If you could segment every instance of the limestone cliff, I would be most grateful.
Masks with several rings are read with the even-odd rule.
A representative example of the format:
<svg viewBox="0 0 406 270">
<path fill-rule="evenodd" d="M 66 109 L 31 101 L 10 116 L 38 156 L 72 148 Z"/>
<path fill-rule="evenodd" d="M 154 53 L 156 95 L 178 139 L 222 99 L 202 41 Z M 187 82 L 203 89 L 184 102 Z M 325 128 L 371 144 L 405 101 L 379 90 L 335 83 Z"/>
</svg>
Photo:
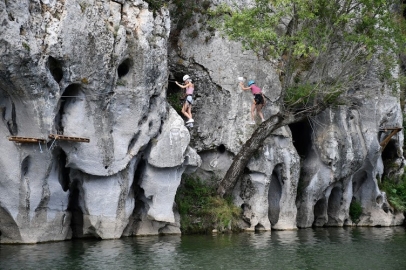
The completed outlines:
<svg viewBox="0 0 406 270">
<path fill-rule="evenodd" d="M 2 115 L 0 126 L 0 143 L 2 150 L 0 162 L 0 243 L 31 243 L 69 239 L 75 237 L 119 238 L 123 236 L 181 232 L 174 198 L 183 173 L 194 173 L 202 178 L 223 176 L 233 157 L 256 127 L 248 125 L 251 95 L 239 89 L 236 77 L 255 78 L 269 100 L 264 112 L 267 117 L 279 111 L 277 102 L 281 89 L 277 71 L 272 63 L 242 49 L 240 44 L 228 41 L 205 24 L 206 16 L 194 11 L 187 22 L 179 19 L 175 3 L 152 8 L 146 1 L 136 0 L 52 0 L 12 1 L 0 0 L 0 108 Z M 347 211 L 353 198 L 361 201 L 364 210 L 359 225 L 378 226 L 400 225 L 404 215 L 394 213 L 377 184 L 385 169 L 383 158 L 397 164 L 395 173 L 401 173 L 403 166 L 403 133 L 393 137 L 383 153 L 379 143 L 388 135 L 381 127 L 402 126 L 402 118 L 399 99 L 383 87 L 372 70 L 368 83 L 358 90 L 357 102 L 351 107 L 342 107 L 326 111 L 310 121 L 281 129 L 266 140 L 247 168 L 247 173 L 233 191 L 235 203 L 242 207 L 246 230 L 265 229 L 288 229 L 322 225 L 340 226 L 352 224 Z M 195 83 L 194 128 L 189 131 L 184 125 L 184 121 L 166 101 L 168 91 L 178 91 L 172 80 L 180 81 L 183 74 L 189 74 Z M 50 134 L 87 138 L 89 142 L 65 141 L 48 138 Z M 34 143 L 12 142 L 9 137 L 40 139 Z M 228 1 L 202 1 L 200 9 Z M 239 1 L 244 6 L 251 1 Z"/>
<path fill-rule="evenodd" d="M 156 233 L 173 224 L 179 233 L 171 206 L 181 174 L 188 164 L 198 165 L 199 159 L 193 150 L 188 147 L 189 135 L 180 117 L 172 114 L 166 102 L 167 64 L 167 44 L 170 22 L 168 10 L 162 9 L 154 13 L 149 10 L 147 2 L 135 0 L 131 1 L 0 1 L 1 26 L 0 31 L 0 106 L 2 113 L 2 121 L 0 127 L 0 141 L 3 152 L 0 163 L 2 174 L 0 178 L 0 242 L 29 243 L 69 239 L 73 233 L 77 237 L 88 236 L 104 238 L 119 238 L 127 226 L 126 234 L 139 234 L 137 227 L 142 227 L 143 219 L 138 219 L 130 224 L 131 217 L 146 212 L 151 223 L 157 223 L 147 233 Z M 49 134 L 88 138 L 91 142 L 85 143 L 48 139 Z M 22 143 L 8 141 L 9 136 L 45 139 L 46 143 Z M 170 138 L 170 145 L 160 142 Z M 161 161 L 158 156 L 172 161 Z M 172 187 L 163 192 L 172 181 Z"/>
<path fill-rule="evenodd" d="M 257 155 L 253 157 L 241 182 L 236 185 L 234 192 L 235 203 L 243 208 L 246 229 L 289 229 L 317 226 L 341 226 L 354 224 L 349 215 L 350 203 L 355 200 L 361 203 L 363 213 L 357 224 L 364 226 L 382 226 L 401 225 L 404 219 L 403 213 L 396 212 L 387 202 L 386 195 L 377 185 L 390 170 L 383 165 L 391 164 L 393 174 L 402 174 L 404 165 L 403 150 L 403 132 L 391 138 L 386 148 L 380 145 L 391 131 L 386 128 L 401 127 L 403 115 L 398 94 L 391 91 L 379 78 L 376 68 L 380 64 L 376 62 L 369 67 L 368 75 L 357 89 L 347 89 L 353 105 L 336 107 L 306 121 L 282 129 L 266 140 Z M 281 89 L 276 62 L 265 60 L 249 51 L 243 51 L 240 44 L 229 41 L 205 25 L 208 16 L 201 7 L 194 6 L 195 16 L 180 25 L 172 25 L 171 38 L 177 42 L 170 42 L 169 60 L 171 76 L 180 79 L 180 74 L 187 73 L 193 77 L 196 86 L 195 127 L 192 131 L 192 146 L 197 149 L 202 159 L 202 165 L 195 173 L 203 178 L 211 176 L 223 177 L 234 156 L 253 131 L 253 127 L 248 125 L 251 100 L 251 94 L 243 91 L 237 85 L 239 76 L 255 80 L 268 98 L 264 113 L 267 118 L 279 111 L 277 102 Z M 249 6 L 253 1 L 236 1 L 237 6 Z M 210 1 L 212 7 L 228 1 Z"/>
</svg>

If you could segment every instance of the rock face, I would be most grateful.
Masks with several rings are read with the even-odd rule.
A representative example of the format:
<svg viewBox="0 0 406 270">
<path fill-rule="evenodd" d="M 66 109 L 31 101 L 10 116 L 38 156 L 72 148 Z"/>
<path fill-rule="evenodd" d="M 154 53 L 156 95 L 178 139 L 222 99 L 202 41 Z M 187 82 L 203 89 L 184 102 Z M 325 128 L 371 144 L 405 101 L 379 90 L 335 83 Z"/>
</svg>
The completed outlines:
<svg viewBox="0 0 406 270">
<path fill-rule="evenodd" d="M 401 225 L 404 218 L 402 213 L 394 214 L 393 211 L 388 211 L 388 203 L 384 193 L 379 190 L 378 183 L 382 178 L 383 172 L 382 151 L 395 151 L 396 155 L 393 159 L 400 159 L 403 164 L 402 149 L 391 146 L 387 149 L 383 150 L 379 143 L 378 136 L 382 127 L 390 127 L 401 126 L 401 110 L 396 98 L 382 97 L 379 101 L 364 99 L 358 108 L 341 107 L 335 110 L 328 110 L 313 119 L 312 140 L 313 144 L 302 154 L 306 155 L 302 170 L 304 177 L 300 196 L 298 196 L 298 216 L 297 223 L 298 227 L 323 226 L 342 226 L 352 222 L 349 216 L 349 208 L 353 199 L 361 203 L 364 212 L 357 225 L 370 226 L 380 225 L 382 226 Z M 394 140 L 403 144 L 403 135 L 399 134 Z"/>
<path fill-rule="evenodd" d="M 223 176 L 243 143 L 251 136 L 256 126 L 249 125 L 252 94 L 239 89 L 237 78 L 255 79 L 267 97 L 267 104 L 264 111 L 266 118 L 279 111 L 277 101 L 282 91 L 275 63 L 258 58 L 254 53 L 242 50 L 241 44 L 229 41 L 205 25 L 205 16 L 195 12 L 188 23 L 180 21 L 175 11 L 170 19 L 169 9 L 176 9 L 175 3 L 152 12 L 145 0 L 0 1 L 0 107 L 2 118 L 0 125 L 0 145 L 3 150 L 0 162 L 0 243 L 31 243 L 69 239 L 75 237 L 118 238 L 122 236 L 180 233 L 180 219 L 173 201 L 183 173 L 194 174 L 204 179 Z M 368 82 L 355 95 L 354 106 L 330 109 L 308 121 L 280 129 L 264 141 L 263 146 L 251 160 L 244 176 L 234 189 L 234 202 L 243 209 L 244 228 L 248 230 L 293 229 L 298 227 L 358 225 L 371 226 L 388 226 L 401 224 L 404 217 L 392 210 L 378 184 L 384 175 L 403 173 L 403 133 L 397 133 L 384 148 L 379 145 L 389 134 L 384 127 L 402 126 L 402 113 L 399 101 L 377 78 L 372 69 Z M 166 103 L 167 93 L 179 91 L 173 80 L 181 81 L 183 74 L 189 74 L 195 83 L 194 128 L 189 131 L 184 125 L 184 120 Z M 348 208 L 354 200 L 361 203 L 364 212 L 358 221 L 351 221 Z M 49 139 L 50 134 L 89 138 L 90 143 Z M 38 143 L 21 143 L 8 141 L 9 136 L 43 139 Z M 251 5 L 251 0 L 237 2 L 241 6 Z M 211 6 L 231 2 L 213 0 Z"/>
<path fill-rule="evenodd" d="M 201 166 L 201 159 L 194 150 L 189 147 L 190 135 L 181 117 L 172 108 L 169 113 L 169 118 L 163 126 L 163 130 L 153 143 L 148 157 L 143 166 L 139 166 L 140 171 L 138 180 L 139 182 L 138 199 L 143 207 L 134 212 L 134 220 L 139 221 L 129 225 L 127 235 L 155 235 L 161 233 L 171 234 L 180 233 L 180 222 L 177 213 L 173 211 L 175 197 L 177 189 L 181 181 L 181 177 L 186 168 L 195 168 Z"/>
<path fill-rule="evenodd" d="M 153 204 L 146 204 L 148 211 L 142 209 L 142 203 L 135 191 L 143 188 L 149 200 L 157 187 L 148 182 L 160 177 L 174 181 L 169 197 L 172 201 L 181 175 L 185 167 L 198 165 L 200 160 L 195 151 L 188 146 L 189 135 L 180 118 L 174 121 L 166 103 L 167 63 L 167 44 L 170 22 L 168 10 L 149 11 L 147 2 L 135 0 L 131 1 L 0 1 L 0 58 L 0 107 L 3 115 L 0 127 L 0 143 L 4 152 L 0 160 L 1 175 L 0 180 L 0 243 L 30 243 L 69 239 L 73 235 L 78 237 L 87 236 L 105 238 L 119 238 L 129 224 L 135 208 L 146 211 L 150 220 L 174 225 L 179 233 L 170 202 L 165 209 L 160 209 L 165 198 L 154 197 Z M 159 159 L 160 151 L 167 151 L 167 146 L 158 139 L 158 144 L 154 145 L 154 138 L 160 134 L 173 134 L 172 152 L 166 155 L 167 163 Z M 90 138 L 90 143 L 52 140 L 47 138 L 49 134 L 61 134 L 66 136 Z M 47 139 L 48 143 L 15 143 L 7 140 L 8 136 L 29 137 Z M 166 127 L 167 122 L 181 126 L 181 139 L 170 126 Z M 146 166 L 145 179 L 139 181 L 140 166 Z"/>
<path fill-rule="evenodd" d="M 389 171 L 384 164 L 392 164 L 393 174 L 402 174 L 404 165 L 403 150 L 403 134 L 399 133 L 390 139 L 389 144 L 384 148 L 379 145 L 389 135 L 390 131 L 384 131 L 384 127 L 402 127 L 402 113 L 398 97 L 379 81 L 377 73 L 372 67 L 363 85 L 353 96 L 355 106 L 342 106 L 328 110 L 307 121 L 287 127 L 264 141 L 263 147 L 251 161 L 241 182 L 237 184 L 233 193 L 236 204 L 242 207 L 247 230 L 260 229 L 289 229 L 317 226 L 340 226 L 357 224 L 363 226 L 385 226 L 400 225 L 405 217 L 392 209 L 386 199 L 385 193 L 379 190 L 378 184 Z M 172 24 L 172 37 L 177 43 L 171 42 L 169 64 L 171 76 L 179 80 L 184 73 L 190 74 L 195 83 L 196 103 L 193 110 L 195 114 L 195 127 L 192 132 L 192 144 L 202 158 L 202 165 L 195 174 L 203 178 L 224 176 L 234 156 L 253 131 L 253 127 L 248 125 L 250 107 L 252 100 L 251 94 L 242 91 L 237 85 L 239 76 L 255 80 L 268 98 L 264 113 L 266 118 L 280 110 L 275 103 L 279 96 L 281 89 L 276 68 L 272 61 L 265 61 L 248 51 L 242 51 L 240 44 L 230 42 L 217 33 L 202 27 L 206 17 L 203 12 L 182 25 L 182 30 Z M 352 221 L 349 215 L 349 209 L 352 201 L 361 203 L 363 213 L 359 221 Z M 249 6 L 253 1 L 237 1 L 237 6 Z M 228 1 L 212 1 L 212 7 Z"/>
</svg>

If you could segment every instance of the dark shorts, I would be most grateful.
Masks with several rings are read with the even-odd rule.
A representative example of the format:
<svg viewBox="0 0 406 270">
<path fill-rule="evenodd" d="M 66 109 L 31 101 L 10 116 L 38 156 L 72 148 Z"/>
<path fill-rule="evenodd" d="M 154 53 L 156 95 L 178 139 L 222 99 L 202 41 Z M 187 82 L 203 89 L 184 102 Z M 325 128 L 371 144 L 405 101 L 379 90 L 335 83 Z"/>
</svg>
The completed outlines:
<svg viewBox="0 0 406 270">
<path fill-rule="evenodd" d="M 264 104 L 264 99 L 262 94 L 255 94 L 254 97 L 254 101 L 256 105 Z"/>
</svg>

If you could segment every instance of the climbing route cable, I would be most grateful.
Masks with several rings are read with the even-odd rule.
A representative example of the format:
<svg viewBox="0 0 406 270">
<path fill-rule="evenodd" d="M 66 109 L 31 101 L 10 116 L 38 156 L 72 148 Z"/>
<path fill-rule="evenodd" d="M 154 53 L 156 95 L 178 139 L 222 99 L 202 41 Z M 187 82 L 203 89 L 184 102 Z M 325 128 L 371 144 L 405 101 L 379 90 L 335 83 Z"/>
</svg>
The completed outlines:
<svg viewBox="0 0 406 270">
<path fill-rule="evenodd" d="M 38 142 L 39 143 L 40 153 L 43 153 L 42 149 L 41 144 L 42 143 Z"/>
</svg>

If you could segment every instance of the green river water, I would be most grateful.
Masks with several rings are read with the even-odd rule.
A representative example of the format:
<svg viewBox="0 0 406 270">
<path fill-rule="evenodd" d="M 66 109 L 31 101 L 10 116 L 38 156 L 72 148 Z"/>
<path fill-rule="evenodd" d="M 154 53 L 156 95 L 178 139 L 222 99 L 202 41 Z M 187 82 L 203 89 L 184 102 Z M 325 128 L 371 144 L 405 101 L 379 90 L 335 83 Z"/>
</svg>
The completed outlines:
<svg viewBox="0 0 406 270">
<path fill-rule="evenodd" d="M 250 233 L 206 235 L 131 237 L 114 240 L 77 240 L 31 245 L 0 245 L 0 269 L 135 269 L 406 269 L 406 231 L 404 227 L 393 227 L 389 228 L 332 228 L 306 229 L 294 231 L 276 231 L 260 233 Z"/>
</svg>

